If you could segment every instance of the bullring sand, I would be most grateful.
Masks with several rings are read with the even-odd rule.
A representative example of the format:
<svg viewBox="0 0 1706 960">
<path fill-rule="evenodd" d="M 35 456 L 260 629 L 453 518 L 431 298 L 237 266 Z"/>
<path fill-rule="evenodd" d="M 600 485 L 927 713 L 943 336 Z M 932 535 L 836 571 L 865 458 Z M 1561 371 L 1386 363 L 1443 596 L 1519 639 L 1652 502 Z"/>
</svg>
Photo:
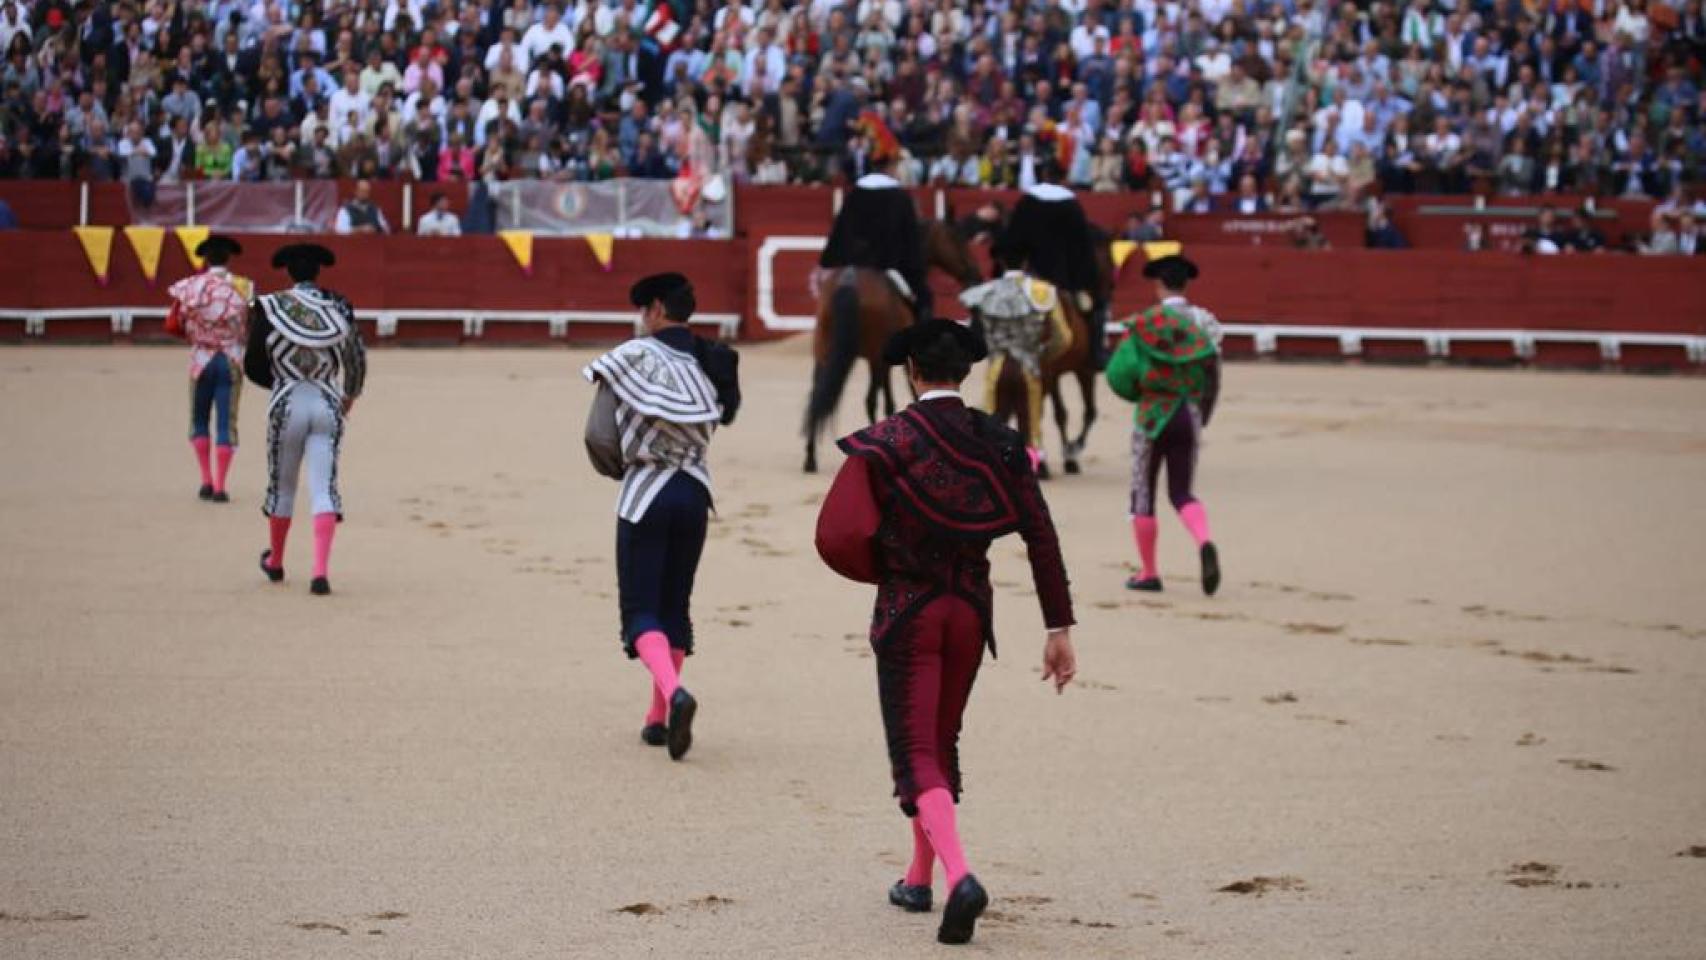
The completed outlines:
<svg viewBox="0 0 1706 960">
<path fill-rule="evenodd" d="M 580 448 L 588 351 L 379 351 L 344 447 L 346 509 L 328 599 L 307 595 L 307 530 L 296 531 L 282 587 L 261 579 L 264 396 L 246 392 L 231 506 L 198 503 L 185 430 L 184 354 L 174 349 L 8 349 L 0 362 L 0 956 L 10 958 L 709 957 L 1699 958 L 1706 949 L 1706 510 L 1706 380 L 1513 372 L 1235 365 L 1206 450 L 1201 484 L 1229 575 L 1219 597 L 1201 597 L 1183 528 L 1163 518 L 1164 595 L 1134 596 L 1121 589 L 1132 554 L 1124 513 L 1127 408 L 1108 399 L 1083 475 L 1048 485 L 1079 604 L 1080 682 L 1058 699 L 1037 681 L 1041 627 L 1017 541 L 995 548 L 1001 659 L 985 666 L 968 718 L 963 836 L 994 901 L 974 944 L 955 953 L 932 942 L 935 918 L 901 914 L 883 901 L 910 845 L 889 793 L 865 629 L 870 593 L 825 571 L 809 540 L 827 475 L 802 476 L 797 430 L 809 363 L 797 342 L 745 351 L 746 410 L 713 447 L 719 506 L 695 603 L 701 648 L 684 677 L 703 704 L 694 752 L 680 765 L 638 743 L 647 679 L 616 647 L 612 485 L 593 474 Z"/>
</svg>

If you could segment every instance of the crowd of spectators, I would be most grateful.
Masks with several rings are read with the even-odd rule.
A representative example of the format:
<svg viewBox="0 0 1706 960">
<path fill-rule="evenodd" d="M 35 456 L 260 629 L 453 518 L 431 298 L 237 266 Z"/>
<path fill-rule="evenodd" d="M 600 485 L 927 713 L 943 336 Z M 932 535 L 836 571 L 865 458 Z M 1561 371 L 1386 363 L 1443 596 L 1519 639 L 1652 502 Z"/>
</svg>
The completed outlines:
<svg viewBox="0 0 1706 960">
<path fill-rule="evenodd" d="M 185 179 L 408 178 L 417 181 L 714 177 L 761 184 L 852 178 L 871 168 L 893 134 L 903 181 L 1018 188 L 1048 177 L 1084 190 L 1155 192 L 1175 211 L 1361 208 L 1376 193 L 1590 194 L 1661 198 L 1706 173 L 1706 22 L 1699 0 L 1663 6 L 1652 0 L 1360 0 L 1335 7 L 1312 0 L 760 0 L 575 0 L 565 4 L 515 0 L 118 0 L 0 0 L 0 177 L 116 179 L 146 190 Z"/>
</svg>

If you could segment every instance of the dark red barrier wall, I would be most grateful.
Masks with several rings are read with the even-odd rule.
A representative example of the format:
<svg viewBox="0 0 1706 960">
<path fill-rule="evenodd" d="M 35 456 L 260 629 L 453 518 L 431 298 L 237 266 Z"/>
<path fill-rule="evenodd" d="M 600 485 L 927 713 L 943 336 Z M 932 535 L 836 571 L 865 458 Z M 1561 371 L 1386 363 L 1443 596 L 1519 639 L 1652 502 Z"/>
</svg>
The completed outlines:
<svg viewBox="0 0 1706 960">
<path fill-rule="evenodd" d="M 739 313 L 745 300 L 744 244 L 737 241 L 618 240 L 610 273 L 601 270 L 585 242 L 577 238 L 536 239 L 532 276 L 524 275 L 505 246 L 497 238 L 340 237 L 316 238 L 334 251 L 339 263 L 324 275 L 325 284 L 345 294 L 362 310 L 431 309 L 466 312 L 484 310 L 631 310 L 626 298 L 629 285 L 648 273 L 679 269 L 693 274 L 701 311 Z M 132 307 L 166 303 L 165 287 L 192 270 L 177 239 L 168 235 L 156 284 L 149 286 L 125 237 L 115 234 L 109 285 L 97 286 L 78 241 L 70 230 L 0 232 L 0 308 Z M 274 249 L 299 238 L 280 235 L 241 236 L 244 253 L 232 266 L 257 280 L 262 290 L 279 288 L 287 282 L 282 273 L 267 266 Z"/>
<path fill-rule="evenodd" d="M 1225 319 L 1243 322 L 1382 328 L 1563 330 L 1706 334 L 1706 270 L 1685 258 L 1597 257 L 1531 257 L 1491 253 L 1350 250 L 1318 253 L 1290 250 L 1221 248 L 1196 250 L 1192 255 L 1204 272 L 1192 295 Z M 1132 310 L 1153 300 L 1153 292 L 1130 264 L 1122 275 L 1117 303 Z"/>
<path fill-rule="evenodd" d="M 1307 252 L 1275 247 L 1202 247 L 1191 252 L 1204 271 L 1192 295 L 1230 323 L 1370 329 L 1576 331 L 1706 336 L 1706 270 L 1687 258 L 1599 257 L 1531 257 L 1494 253 L 1345 250 Z M 617 240 L 612 272 L 601 271 L 583 239 L 538 239 L 533 274 L 525 276 L 497 238 L 324 237 L 340 259 L 325 280 L 364 310 L 439 310 L 452 319 L 483 310 L 628 312 L 626 290 L 640 275 L 680 269 L 694 278 L 702 313 L 738 314 L 743 335 L 754 338 L 777 334 L 761 320 L 762 294 L 756 283 L 763 235 L 733 241 Z M 127 240 L 116 235 L 109 285 L 97 286 L 71 230 L 0 232 L 0 308 L 31 310 L 66 308 L 130 308 L 165 305 L 165 286 L 191 269 L 176 239 L 168 237 L 157 284 L 147 285 Z M 814 308 L 806 282 L 817 255 L 800 250 L 772 257 L 775 313 L 808 318 Z M 247 236 L 237 268 L 270 290 L 283 285 L 284 278 L 265 264 L 286 236 Z M 1123 316 L 1152 302 L 1154 293 L 1141 275 L 1141 255 L 1127 262 L 1116 287 L 1115 313 Z M 545 324 L 507 324 L 487 337 L 544 339 Z M 945 313 L 954 313 L 956 286 L 937 276 L 934 284 Z M 1595 348 L 1586 345 L 1563 360 L 1595 363 Z M 62 327 L 73 335 L 99 337 L 98 325 Z M 19 320 L 0 324 L 6 339 L 23 336 Z M 595 334 L 619 334 L 625 319 Z M 1336 345 L 1319 346 L 1322 352 L 1337 354 Z M 1495 355 L 1509 358 L 1508 342 Z"/>
</svg>

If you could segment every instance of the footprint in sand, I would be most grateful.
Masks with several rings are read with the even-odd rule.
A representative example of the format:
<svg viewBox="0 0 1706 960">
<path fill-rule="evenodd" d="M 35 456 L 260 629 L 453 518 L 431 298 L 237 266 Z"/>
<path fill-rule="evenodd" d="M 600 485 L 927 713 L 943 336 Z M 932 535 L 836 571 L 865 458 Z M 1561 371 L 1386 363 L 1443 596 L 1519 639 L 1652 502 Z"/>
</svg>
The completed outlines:
<svg viewBox="0 0 1706 960">
<path fill-rule="evenodd" d="M 1411 641 L 1396 638 L 1384 637 L 1349 637 L 1349 643 L 1364 646 L 1392 646 L 1397 647 L 1413 645 Z"/>
<path fill-rule="evenodd" d="M 1334 635 L 1343 634 L 1346 625 L 1341 624 L 1325 624 L 1310 622 L 1290 622 L 1283 625 L 1286 632 L 1295 635 Z"/>
<path fill-rule="evenodd" d="M 1513 864 L 1503 872 L 1507 884 L 1521 888 L 1528 888 L 1560 886 L 1561 869 L 1558 865 L 1537 861 L 1529 861 Z"/>
<path fill-rule="evenodd" d="M 1568 766 L 1578 771 L 1601 772 L 1613 772 L 1615 768 L 1607 764 L 1584 758 L 1559 758 L 1556 763 Z"/>
<path fill-rule="evenodd" d="M 649 902 L 637 902 L 613 909 L 612 912 L 639 916 L 658 915 L 666 912 L 661 908 Z"/>
<path fill-rule="evenodd" d="M 1280 892 L 1301 892 L 1309 890 L 1306 884 L 1301 878 L 1289 875 L 1273 876 L 1256 876 L 1246 880 L 1235 881 L 1217 889 L 1216 892 L 1248 896 L 1261 897 L 1269 893 Z"/>
<path fill-rule="evenodd" d="M 687 906 L 694 909 L 706 909 L 713 910 L 732 905 L 737 901 L 733 899 L 712 893 L 688 901 Z"/>
<path fill-rule="evenodd" d="M 1296 714 L 1295 719 L 1307 721 L 1327 723 L 1336 726 L 1349 726 L 1351 721 L 1341 718 L 1318 714 Z"/>
<path fill-rule="evenodd" d="M 1074 916 L 1069 919 L 1068 925 L 1075 926 L 1079 926 L 1092 929 L 1117 929 L 1118 925 L 1112 922 L 1100 921 L 1086 921 Z"/>
<path fill-rule="evenodd" d="M 74 922 L 90 919 L 88 914 L 56 910 L 46 913 L 39 914 L 25 913 L 15 913 L 0 911 L 0 923 L 17 924 L 28 924 Z"/>
<path fill-rule="evenodd" d="M 1674 856 L 1681 858 L 1706 858 L 1706 845 L 1692 845 L 1679 852 Z"/>
<path fill-rule="evenodd" d="M 1551 665 L 1556 664 L 1585 665 L 1594 662 L 1589 658 L 1566 653 L 1554 653 L 1538 650 L 1515 651 L 1502 647 L 1493 649 L 1495 655 L 1506 657 L 1512 657 L 1535 663 Z"/>
<path fill-rule="evenodd" d="M 1271 705 L 1287 703 L 1294 703 L 1298 702 L 1298 697 L 1293 693 L 1289 691 L 1283 691 L 1276 694 L 1266 695 L 1261 698 L 1263 702 Z"/>
<path fill-rule="evenodd" d="M 1546 739 L 1531 732 L 1525 732 L 1515 741 L 1515 745 L 1524 747 L 1531 746 L 1537 746 L 1546 743 Z"/>
<path fill-rule="evenodd" d="M 328 922 L 314 921 L 305 922 L 291 922 L 290 926 L 303 931 L 319 931 L 334 932 L 343 936 L 349 935 L 349 930 L 344 926 Z"/>
</svg>

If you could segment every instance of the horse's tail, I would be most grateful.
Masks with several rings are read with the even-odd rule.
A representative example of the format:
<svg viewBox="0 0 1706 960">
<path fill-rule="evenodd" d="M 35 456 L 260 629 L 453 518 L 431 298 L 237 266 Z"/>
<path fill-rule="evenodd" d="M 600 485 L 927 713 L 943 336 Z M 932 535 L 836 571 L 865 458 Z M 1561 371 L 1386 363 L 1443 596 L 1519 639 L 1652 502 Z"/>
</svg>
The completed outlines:
<svg viewBox="0 0 1706 960">
<path fill-rule="evenodd" d="M 861 306 L 856 282 L 841 282 L 834 287 L 829 304 L 829 346 L 827 354 L 814 371 L 813 386 L 809 397 L 805 428 L 809 436 L 815 436 L 819 428 L 835 411 L 852 368 L 859 355 Z"/>
</svg>

